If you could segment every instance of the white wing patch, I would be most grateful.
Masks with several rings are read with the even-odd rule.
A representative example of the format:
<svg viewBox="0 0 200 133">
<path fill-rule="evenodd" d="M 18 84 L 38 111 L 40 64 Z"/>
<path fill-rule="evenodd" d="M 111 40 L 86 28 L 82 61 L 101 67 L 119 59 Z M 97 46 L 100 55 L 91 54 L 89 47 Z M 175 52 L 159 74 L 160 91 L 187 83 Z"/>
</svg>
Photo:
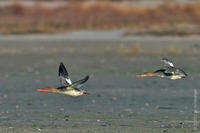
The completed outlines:
<svg viewBox="0 0 200 133">
<path fill-rule="evenodd" d="M 174 64 L 172 62 L 168 62 L 168 64 L 172 67 L 174 67 Z"/>
<path fill-rule="evenodd" d="M 174 66 L 173 62 L 166 58 L 164 58 L 161 60 L 164 64 L 164 66 L 167 66 L 174 67 Z"/>
<path fill-rule="evenodd" d="M 70 85 L 72 84 L 71 79 L 70 78 L 66 78 L 67 83 Z"/>
</svg>

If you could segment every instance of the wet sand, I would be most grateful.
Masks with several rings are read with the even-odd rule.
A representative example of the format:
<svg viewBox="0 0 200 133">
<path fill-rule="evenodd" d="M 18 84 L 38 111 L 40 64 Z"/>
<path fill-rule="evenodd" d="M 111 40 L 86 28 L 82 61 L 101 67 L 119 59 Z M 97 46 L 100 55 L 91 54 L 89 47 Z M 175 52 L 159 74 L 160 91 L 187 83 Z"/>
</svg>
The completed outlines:
<svg viewBox="0 0 200 133">
<path fill-rule="evenodd" d="M 173 133 L 187 133 L 192 132 L 193 126 L 193 92 L 195 88 L 200 92 L 199 88 L 200 84 L 199 80 L 200 74 L 200 69 L 199 56 L 192 53 L 186 55 L 182 54 L 174 54 L 170 55 L 162 54 L 121 54 L 117 51 L 124 48 L 131 48 L 136 44 L 147 50 L 164 49 L 172 46 L 177 49 L 184 49 L 188 50 L 200 48 L 199 37 L 163 37 L 137 36 L 127 37 L 123 36 L 124 30 L 119 31 L 101 32 L 80 31 L 64 35 L 40 35 L 18 36 L 0 36 L 0 71 L 1 75 L 0 98 L 0 132 L 17 133 L 37 133 L 41 132 L 48 133 L 114 133 L 151 133 L 149 132 L 158 133 L 164 132 Z M 59 86 L 59 81 L 57 75 L 58 66 L 61 61 L 65 64 L 70 74 L 73 81 L 77 80 L 88 74 L 91 76 L 89 80 L 83 88 L 91 94 L 87 96 L 74 97 L 58 94 L 36 92 L 36 89 L 46 87 L 55 87 Z M 185 79 L 173 81 L 165 79 L 153 78 L 138 78 L 134 75 L 143 72 L 153 71 L 161 67 L 161 63 L 159 60 L 163 57 L 168 57 L 175 62 L 177 66 L 182 68 L 188 73 L 189 77 Z"/>
</svg>

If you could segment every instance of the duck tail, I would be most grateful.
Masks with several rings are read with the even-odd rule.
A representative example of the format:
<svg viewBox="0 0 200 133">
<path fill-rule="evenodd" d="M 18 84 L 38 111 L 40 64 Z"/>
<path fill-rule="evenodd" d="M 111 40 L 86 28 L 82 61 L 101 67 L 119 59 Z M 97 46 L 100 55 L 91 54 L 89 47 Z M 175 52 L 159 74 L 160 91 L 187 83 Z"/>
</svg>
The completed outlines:
<svg viewBox="0 0 200 133">
<path fill-rule="evenodd" d="M 153 73 L 144 73 L 142 74 L 136 75 L 136 77 L 151 77 L 156 75 Z"/>
<path fill-rule="evenodd" d="M 42 91 L 46 92 L 50 92 L 55 93 L 59 92 L 59 90 L 55 88 L 45 88 L 41 89 L 37 89 L 38 92 Z"/>
</svg>

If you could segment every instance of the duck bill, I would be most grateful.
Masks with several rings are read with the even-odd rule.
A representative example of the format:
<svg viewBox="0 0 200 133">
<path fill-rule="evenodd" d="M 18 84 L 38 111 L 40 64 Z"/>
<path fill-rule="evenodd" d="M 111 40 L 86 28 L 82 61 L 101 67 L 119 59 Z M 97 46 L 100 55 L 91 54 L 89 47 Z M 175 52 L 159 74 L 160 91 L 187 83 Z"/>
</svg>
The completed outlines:
<svg viewBox="0 0 200 133">
<path fill-rule="evenodd" d="M 83 92 L 83 95 L 89 95 L 89 93 L 85 92 Z"/>
<path fill-rule="evenodd" d="M 55 93 L 59 92 L 59 90 L 55 88 L 42 88 L 44 89 L 40 89 L 36 90 L 39 92 L 43 91 L 44 92 L 50 92 Z"/>
<path fill-rule="evenodd" d="M 186 78 L 186 76 L 181 76 L 181 79 Z"/>
<path fill-rule="evenodd" d="M 141 74 L 135 76 L 137 77 L 150 77 L 155 76 L 154 73 L 145 73 Z"/>
</svg>

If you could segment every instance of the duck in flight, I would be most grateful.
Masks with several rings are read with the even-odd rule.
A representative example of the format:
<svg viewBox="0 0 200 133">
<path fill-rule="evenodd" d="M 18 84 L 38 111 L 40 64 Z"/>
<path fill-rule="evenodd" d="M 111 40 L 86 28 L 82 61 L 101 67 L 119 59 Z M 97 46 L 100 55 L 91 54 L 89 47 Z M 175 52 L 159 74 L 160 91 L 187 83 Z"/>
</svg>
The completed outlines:
<svg viewBox="0 0 200 133">
<path fill-rule="evenodd" d="M 164 58 L 160 61 L 163 63 L 163 68 L 151 73 L 143 73 L 136 76 L 139 77 L 156 77 L 167 78 L 173 80 L 185 78 L 187 75 L 182 69 L 178 68 L 175 67 L 173 63 L 173 62 L 166 58 Z"/>
<path fill-rule="evenodd" d="M 72 96 L 76 96 L 87 95 L 88 93 L 83 90 L 80 89 L 83 85 L 89 78 L 88 74 L 85 78 L 84 78 L 78 81 L 72 83 L 71 78 L 70 80 L 69 75 L 63 63 L 61 61 L 59 68 L 58 75 L 60 79 L 61 85 L 60 87 L 56 88 L 46 88 L 36 90 L 38 91 L 42 91 L 46 92 L 59 93 L 68 95 Z"/>
</svg>

